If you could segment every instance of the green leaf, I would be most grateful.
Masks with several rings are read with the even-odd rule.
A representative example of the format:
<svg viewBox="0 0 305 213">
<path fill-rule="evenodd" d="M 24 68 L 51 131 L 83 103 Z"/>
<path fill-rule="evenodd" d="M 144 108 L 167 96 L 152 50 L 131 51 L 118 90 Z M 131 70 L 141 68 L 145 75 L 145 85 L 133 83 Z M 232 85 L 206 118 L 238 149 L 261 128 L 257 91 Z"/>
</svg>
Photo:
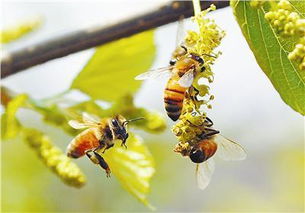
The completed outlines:
<svg viewBox="0 0 305 213">
<path fill-rule="evenodd" d="M 275 88 L 278 92 L 285 103 L 289 105 L 293 109 L 305 116 L 305 72 L 300 70 L 297 64 L 289 60 L 287 56 L 292 50 L 297 41 L 296 38 L 287 38 L 283 39 L 279 37 L 264 17 L 265 13 L 268 12 L 266 7 L 257 9 L 251 7 L 249 1 L 231 1 L 231 5 L 235 16 L 244 36 L 246 39 L 259 65 L 270 80 Z M 301 15 L 305 13 L 304 4 L 296 3 L 298 1 L 290 1 Z"/>
<path fill-rule="evenodd" d="M 71 86 L 71 88 L 80 90 L 88 94 L 94 99 L 100 99 L 108 101 L 113 101 L 125 94 L 135 92 L 140 86 L 141 82 L 134 80 L 134 77 L 150 68 L 154 60 L 156 49 L 154 43 L 153 31 L 148 31 L 107 44 L 97 48 L 95 53 L 84 68 L 74 80 Z"/>
<path fill-rule="evenodd" d="M 11 42 L 16 40 L 33 31 L 40 27 L 42 22 L 41 17 L 36 17 L 34 18 L 28 19 L 14 26 L 12 26 L 6 29 L 2 30 L 1 31 L 0 41 L 2 44 Z"/>
<path fill-rule="evenodd" d="M 20 124 L 16 118 L 16 113 L 20 107 L 22 107 L 25 103 L 28 98 L 27 95 L 23 94 L 17 96 L 9 102 L 8 103 L 6 107 L 6 109 L 4 113 L 1 117 L 1 137 L 4 139 L 8 139 L 13 138 L 18 134 L 20 129 L 21 129 L 21 125 Z"/>
<path fill-rule="evenodd" d="M 117 144 L 112 148 L 106 151 L 103 155 L 110 168 L 112 172 L 119 180 L 122 185 L 126 190 L 132 194 L 139 200 L 147 206 L 152 208 L 146 198 L 147 193 L 149 192 L 150 182 L 149 182 L 155 171 L 153 159 L 149 151 L 140 138 L 131 134 L 128 139 L 127 144 L 128 148 L 121 147 L 120 144 Z"/>
</svg>

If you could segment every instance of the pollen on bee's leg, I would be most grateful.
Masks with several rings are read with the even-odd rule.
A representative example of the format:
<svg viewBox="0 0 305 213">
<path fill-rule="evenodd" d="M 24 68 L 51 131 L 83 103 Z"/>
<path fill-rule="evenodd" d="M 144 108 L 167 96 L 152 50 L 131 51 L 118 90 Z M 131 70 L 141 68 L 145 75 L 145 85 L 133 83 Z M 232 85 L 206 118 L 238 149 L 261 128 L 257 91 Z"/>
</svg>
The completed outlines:
<svg viewBox="0 0 305 213">
<path fill-rule="evenodd" d="M 109 177 L 111 172 L 109 167 L 107 163 L 102 156 L 95 151 L 93 151 L 94 155 L 98 161 L 98 163 L 106 172 L 107 177 Z"/>
</svg>

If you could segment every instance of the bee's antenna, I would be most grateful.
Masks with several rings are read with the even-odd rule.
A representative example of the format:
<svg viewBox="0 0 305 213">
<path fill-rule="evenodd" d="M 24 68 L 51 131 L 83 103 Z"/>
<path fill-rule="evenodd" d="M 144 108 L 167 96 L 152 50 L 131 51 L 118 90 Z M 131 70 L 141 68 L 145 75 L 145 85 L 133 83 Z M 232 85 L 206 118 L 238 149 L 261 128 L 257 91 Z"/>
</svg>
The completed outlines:
<svg viewBox="0 0 305 213">
<path fill-rule="evenodd" d="M 215 58 L 217 57 L 209 54 L 201 54 L 203 55 Z"/>
<path fill-rule="evenodd" d="M 136 118 L 124 121 L 123 124 L 127 124 L 131 122 L 133 122 L 139 120 L 146 119 L 143 117 L 138 117 L 140 118 Z"/>
<path fill-rule="evenodd" d="M 183 45 L 179 46 L 182 48 L 187 52 L 188 52 L 187 48 Z"/>
</svg>

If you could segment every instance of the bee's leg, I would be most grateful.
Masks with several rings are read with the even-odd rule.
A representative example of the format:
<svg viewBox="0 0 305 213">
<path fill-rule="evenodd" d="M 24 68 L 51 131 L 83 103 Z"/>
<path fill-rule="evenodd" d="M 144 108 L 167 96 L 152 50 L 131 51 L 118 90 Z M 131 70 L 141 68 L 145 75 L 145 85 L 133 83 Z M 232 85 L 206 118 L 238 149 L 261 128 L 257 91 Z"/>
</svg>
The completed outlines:
<svg viewBox="0 0 305 213">
<path fill-rule="evenodd" d="M 114 146 L 114 144 L 109 144 L 111 145 L 107 145 L 106 149 L 104 150 L 106 150 Z"/>
<path fill-rule="evenodd" d="M 190 97 L 192 101 L 198 101 L 197 95 L 199 94 L 199 90 L 197 89 L 193 86 L 192 87 L 191 85 L 190 90 L 194 90 L 195 94 L 193 97 L 190 93 Z M 192 93 L 192 91 L 189 92 Z"/>
<path fill-rule="evenodd" d="M 196 97 L 198 94 L 199 96 L 199 90 L 195 87 L 193 85 L 193 88 L 195 92 Z"/>
<path fill-rule="evenodd" d="M 99 147 L 94 150 L 94 151 L 98 150 L 102 150 L 103 149 L 102 153 L 103 153 L 107 150 L 105 149 L 108 149 L 108 144 L 104 143 L 106 142 L 102 140 L 98 143 L 100 143 Z"/>
<path fill-rule="evenodd" d="M 209 127 L 213 126 L 213 123 L 211 119 L 207 117 L 206 118 L 204 122 L 207 127 Z"/>
<path fill-rule="evenodd" d="M 111 173 L 110 169 L 108 165 L 104 159 L 100 154 L 96 152 L 96 150 L 93 151 L 93 152 L 95 156 L 98 161 L 99 165 L 106 171 L 106 176 L 109 177 L 110 177 L 110 173 Z"/>
<path fill-rule="evenodd" d="M 205 130 L 209 131 L 208 132 L 203 134 L 202 136 L 206 138 L 207 137 L 209 137 L 216 134 L 220 133 L 220 131 L 209 128 L 205 128 Z"/>
<path fill-rule="evenodd" d="M 126 141 L 122 141 L 121 146 L 123 146 L 127 149 Z"/>
<path fill-rule="evenodd" d="M 191 96 L 191 99 L 194 101 L 198 101 L 197 95 L 199 95 L 199 90 L 193 86 L 192 87 L 193 91 L 194 89 L 195 95 L 196 96 Z"/>
<path fill-rule="evenodd" d="M 93 151 L 94 150 L 87 150 L 85 153 L 88 158 L 95 164 L 99 164 L 99 163 L 95 157 L 91 155 L 93 154 L 89 153 Z"/>
</svg>

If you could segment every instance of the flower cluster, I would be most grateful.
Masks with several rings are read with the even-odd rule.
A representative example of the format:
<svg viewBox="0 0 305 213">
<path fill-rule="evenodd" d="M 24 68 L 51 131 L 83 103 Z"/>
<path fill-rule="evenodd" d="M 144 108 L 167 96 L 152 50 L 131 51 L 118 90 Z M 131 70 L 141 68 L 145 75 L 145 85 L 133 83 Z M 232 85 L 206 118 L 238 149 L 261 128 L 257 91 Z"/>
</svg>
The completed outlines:
<svg viewBox="0 0 305 213">
<path fill-rule="evenodd" d="M 193 85 L 197 90 L 200 96 L 202 97 L 209 94 L 209 86 L 199 83 L 199 79 L 204 78 L 208 79 L 209 83 L 213 82 L 213 73 L 210 66 L 212 65 L 216 59 L 221 53 L 220 51 L 216 52 L 213 52 L 215 48 L 219 45 L 222 39 L 225 35 L 225 32 L 218 27 L 214 20 L 204 17 L 207 13 L 216 9 L 215 5 L 212 4 L 209 8 L 203 11 L 191 19 L 198 24 L 199 32 L 193 31 L 189 31 L 185 39 L 185 44 L 190 52 L 194 53 L 201 56 L 204 60 L 204 65 L 205 70 L 204 72 L 200 72 L 196 75 L 194 80 Z"/>
<path fill-rule="evenodd" d="M 202 112 L 203 113 L 200 113 L 195 110 L 196 108 L 195 103 L 190 100 L 191 99 L 186 99 L 184 103 L 184 107 L 185 109 L 183 114 L 180 118 L 179 122 L 174 126 L 172 130 L 179 142 L 174 149 L 175 152 L 179 152 L 180 153 L 184 156 L 188 155 L 191 149 L 195 144 L 201 140 L 199 136 L 203 133 L 205 132 L 205 125 L 206 114 Z"/>
<path fill-rule="evenodd" d="M 305 37 L 304 37 L 300 39 L 299 43 L 297 43 L 294 49 L 288 56 L 289 59 L 295 61 L 299 64 L 299 67 L 301 70 L 305 70 Z"/>
<path fill-rule="evenodd" d="M 263 4 L 267 1 L 265 0 L 251 0 L 250 2 L 250 6 L 254 8 L 259 8 L 263 6 Z"/>
<path fill-rule="evenodd" d="M 185 45 L 190 52 L 201 56 L 204 60 L 204 71 L 196 73 L 192 86 L 188 89 L 186 97 L 183 103 L 183 110 L 178 122 L 174 125 L 172 130 L 179 142 L 173 151 L 179 152 L 184 156 L 188 154 L 192 146 L 200 140 L 199 136 L 204 133 L 206 125 L 205 126 L 206 114 L 202 108 L 206 106 L 211 109 L 210 101 L 214 99 L 214 96 L 210 94 L 208 85 L 202 84 L 200 80 L 203 78 L 207 79 L 209 83 L 213 83 L 213 73 L 211 70 L 211 66 L 214 62 L 221 52 L 214 52 L 215 48 L 219 45 L 222 39 L 225 35 L 225 32 L 218 27 L 214 21 L 204 16 L 209 12 L 216 9 L 214 5 L 211 5 L 208 9 L 196 15 L 192 20 L 197 22 L 199 28 L 199 32 L 193 31 L 189 31 L 185 39 Z"/>
<path fill-rule="evenodd" d="M 265 17 L 279 34 L 283 36 L 295 36 L 293 35 L 304 36 L 305 34 L 305 20 L 304 18 L 303 20 L 297 12 L 293 12 L 292 6 L 288 0 L 280 0 L 276 7 L 276 9 L 272 11 L 266 12 Z"/>
<path fill-rule="evenodd" d="M 282 36 L 292 36 L 297 38 L 300 37 L 300 41 L 296 44 L 295 48 L 288 56 L 289 59 L 298 63 L 301 70 L 305 70 L 305 52 L 304 48 L 305 34 L 305 19 L 302 19 L 298 13 L 293 11 L 292 6 L 288 0 L 280 0 L 276 6 L 275 10 L 267 12 L 265 15 L 265 17 L 270 23 L 275 30 Z"/>
<path fill-rule="evenodd" d="M 191 96 L 195 94 L 203 97 L 209 94 L 209 86 L 201 83 L 198 81 L 202 78 L 206 78 L 211 84 L 214 80 L 213 76 L 213 72 L 211 71 L 211 67 L 216 59 L 221 53 L 220 51 L 214 52 L 215 48 L 219 45 L 222 39 L 225 35 L 225 32 L 218 27 L 214 20 L 204 17 L 207 13 L 216 9 L 215 5 L 212 4 L 209 8 L 203 11 L 191 19 L 198 24 L 199 32 L 193 31 L 189 31 L 185 39 L 185 44 L 190 52 L 194 53 L 201 56 L 204 60 L 204 68 L 205 68 L 204 72 L 200 72 L 196 75 L 194 80 L 193 85 L 196 89 L 196 91 L 188 91 L 192 93 Z M 200 104 L 196 104 L 197 107 L 205 104 L 209 102 L 201 99 Z M 215 96 L 211 96 L 208 100 L 212 100 Z M 208 105 L 209 109 L 212 106 Z"/>
<path fill-rule="evenodd" d="M 84 185 L 85 181 L 85 177 L 77 165 L 72 162 L 60 149 L 55 146 L 49 138 L 42 133 L 37 130 L 33 129 L 23 129 L 24 135 L 25 140 L 41 159 L 46 166 L 48 167 L 57 175 L 67 184 L 76 187 L 80 187 Z"/>
</svg>

